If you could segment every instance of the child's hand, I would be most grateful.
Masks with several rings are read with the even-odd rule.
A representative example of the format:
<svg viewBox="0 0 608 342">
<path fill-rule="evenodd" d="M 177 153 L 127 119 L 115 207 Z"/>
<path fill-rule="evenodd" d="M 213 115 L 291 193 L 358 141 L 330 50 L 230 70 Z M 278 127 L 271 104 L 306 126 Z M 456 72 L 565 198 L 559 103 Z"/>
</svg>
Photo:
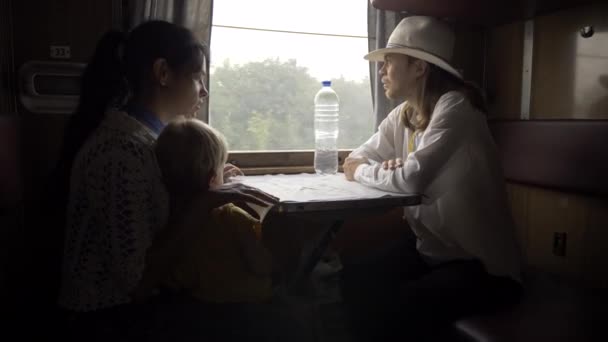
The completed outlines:
<svg viewBox="0 0 608 342">
<path fill-rule="evenodd" d="M 233 203 L 254 216 L 254 218 L 258 214 L 250 207 L 245 204 L 248 203 L 252 203 L 263 207 L 267 207 L 275 204 L 279 202 L 279 199 L 256 188 L 240 183 L 229 183 L 209 190 L 206 194 L 204 199 L 210 209 L 216 208 L 229 203 Z"/>
<path fill-rule="evenodd" d="M 234 165 L 229 163 L 226 163 L 224 167 L 223 174 L 224 183 L 228 183 L 232 177 L 239 176 L 243 176 L 244 174 L 241 169 L 240 169 Z"/>
</svg>

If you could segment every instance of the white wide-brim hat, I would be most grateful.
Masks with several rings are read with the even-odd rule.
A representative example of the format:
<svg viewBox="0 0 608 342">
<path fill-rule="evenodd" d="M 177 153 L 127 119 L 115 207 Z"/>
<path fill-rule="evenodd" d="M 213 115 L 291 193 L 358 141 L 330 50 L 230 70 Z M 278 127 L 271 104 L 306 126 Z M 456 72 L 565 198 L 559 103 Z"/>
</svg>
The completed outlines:
<svg viewBox="0 0 608 342">
<path fill-rule="evenodd" d="M 421 16 L 413 16 L 402 19 L 390 36 L 386 48 L 378 49 L 367 54 L 364 58 L 370 61 L 383 61 L 386 54 L 394 53 L 403 54 L 414 57 L 435 65 L 462 80 L 462 76 L 450 63 L 453 53 L 455 38 L 454 33 L 448 25 L 442 21 L 433 17 Z"/>
</svg>

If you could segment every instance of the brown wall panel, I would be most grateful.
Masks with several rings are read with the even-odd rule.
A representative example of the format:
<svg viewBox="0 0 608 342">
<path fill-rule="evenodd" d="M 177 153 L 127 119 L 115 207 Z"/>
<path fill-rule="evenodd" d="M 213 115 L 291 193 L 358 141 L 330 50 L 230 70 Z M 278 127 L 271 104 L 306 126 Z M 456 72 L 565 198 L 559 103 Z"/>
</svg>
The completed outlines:
<svg viewBox="0 0 608 342">
<path fill-rule="evenodd" d="M 40 315 L 49 318 L 43 323 L 52 326 L 54 314 L 44 311 L 53 308 L 56 301 L 59 281 L 60 260 L 62 255 L 63 227 L 54 227 L 48 218 L 47 204 L 44 200 L 47 188 L 54 180 L 50 179 L 51 173 L 57 162 L 65 125 L 70 115 L 37 113 L 31 113 L 19 104 L 17 110 L 20 117 L 22 156 L 22 174 L 24 186 L 24 214 L 23 227 L 11 242 L 20 257 L 11 259 L 12 268 L 21 275 L 12 279 L 14 291 L 23 292 L 28 301 L 35 302 Z M 34 60 L 50 60 L 50 45 L 70 45 L 72 58 L 59 61 L 86 62 L 93 53 L 95 45 L 104 32 L 112 28 L 115 1 L 105 0 L 86 1 L 72 0 L 41 1 L 31 0 L 14 1 L 14 53 L 16 70 L 26 62 Z"/>
<path fill-rule="evenodd" d="M 529 195 L 528 189 L 524 186 L 513 184 L 507 184 L 507 192 L 513 218 L 515 222 L 517 238 L 519 243 L 521 255 L 521 260 L 525 263 L 527 259 L 527 252 L 529 241 L 529 226 L 527 221 L 528 217 L 529 201 L 528 199 Z"/>
<path fill-rule="evenodd" d="M 582 6 L 534 18 L 534 45 L 530 119 L 608 119 L 608 3 L 598 3 Z M 605 248 L 608 244 L 608 200 L 509 183 L 508 189 L 511 207 L 517 227 L 525 264 L 531 268 L 564 276 L 592 287 L 608 287 L 608 272 L 604 270 L 607 259 Z M 503 119 L 519 119 L 521 88 L 523 23 L 519 22 L 490 29 L 487 47 L 486 81 L 492 117 Z M 554 233 L 567 233 L 565 256 L 554 255 Z M 595 34 L 589 38 L 580 37 L 580 28 L 593 24 Z"/>
<path fill-rule="evenodd" d="M 453 60 L 454 66 L 458 69 L 462 70 L 464 78 L 467 80 L 472 81 L 481 86 L 483 78 L 483 65 L 484 33 L 482 29 L 478 27 L 465 25 L 455 25 L 455 31 L 456 37 Z"/>
<path fill-rule="evenodd" d="M 88 1 L 74 0 L 58 0 L 50 1 L 21 0 L 14 1 L 15 21 L 15 59 L 17 67 L 26 61 L 33 60 L 50 60 L 49 53 L 50 45 L 70 45 L 72 57 L 69 61 L 82 62 L 87 61 L 94 49 L 97 40 L 108 30 L 112 27 L 113 19 L 112 15 L 113 1 L 99 0 Z"/>
<path fill-rule="evenodd" d="M 15 64 L 17 69 L 27 61 L 36 60 L 50 60 L 50 45 L 68 45 L 71 49 L 71 59 L 59 61 L 86 62 L 93 53 L 98 39 L 113 25 L 113 8 L 118 2 L 101 0 L 89 1 L 67 0 L 49 1 L 22 0 L 14 2 L 14 15 L 16 19 L 14 24 L 15 42 L 14 46 Z M 58 158 L 65 125 L 69 115 L 45 114 L 28 113 L 21 105 L 18 109 L 22 120 L 23 133 L 22 138 L 26 200 L 38 197 L 40 188 L 48 181 L 48 177 Z"/>
<path fill-rule="evenodd" d="M 531 265 L 578 280 L 581 275 L 581 267 L 584 253 L 583 238 L 586 232 L 585 221 L 586 210 L 584 197 L 533 188 L 530 191 L 529 214 L 528 223 L 533 229 L 529 230 L 528 260 Z M 553 250 L 555 233 L 566 233 L 566 247 L 564 256 L 555 255 Z"/>
<path fill-rule="evenodd" d="M 608 256 L 606 248 L 608 245 L 608 200 L 595 198 L 586 199 L 586 231 L 583 242 L 583 245 L 586 252 L 583 259 L 582 270 L 582 276 L 585 283 L 593 285 L 595 287 L 608 288 L 608 269 L 606 266 L 608 263 Z"/>
<path fill-rule="evenodd" d="M 519 241 L 522 248 L 524 265 L 533 269 L 566 277 L 589 287 L 608 287 L 608 273 L 605 269 L 605 265 L 608 260 L 605 251 L 605 247 L 608 243 L 608 200 L 582 196 L 575 194 L 555 191 L 515 184 L 508 184 L 508 191 L 511 208 L 516 224 Z M 566 242 L 565 255 L 561 256 L 554 253 L 554 233 L 566 233 Z"/>
<path fill-rule="evenodd" d="M 531 112 L 531 119 L 608 119 L 608 3 L 599 3 L 566 10 L 535 18 L 535 24 Z M 589 25 L 594 26 L 595 34 L 589 38 L 584 38 L 579 34 L 580 29 Z"/>
<path fill-rule="evenodd" d="M 517 22 L 506 25 L 493 28 L 489 30 L 487 39 L 486 62 L 486 83 L 485 87 L 487 92 L 489 109 L 489 116 L 493 118 L 508 119 L 518 119 L 520 115 L 522 71 L 523 49 L 523 39 L 524 27 L 522 22 Z"/>
</svg>

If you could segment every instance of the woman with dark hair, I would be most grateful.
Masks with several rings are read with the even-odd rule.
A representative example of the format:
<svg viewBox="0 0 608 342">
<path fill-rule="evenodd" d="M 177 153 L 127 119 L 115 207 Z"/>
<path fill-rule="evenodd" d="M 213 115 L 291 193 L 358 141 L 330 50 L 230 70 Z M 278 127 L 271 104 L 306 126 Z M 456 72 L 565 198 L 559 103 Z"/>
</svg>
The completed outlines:
<svg viewBox="0 0 608 342">
<path fill-rule="evenodd" d="M 75 315 L 79 332 L 101 339 L 122 336 L 136 323 L 137 315 L 132 315 L 131 294 L 140 280 L 144 266 L 145 254 L 155 234 L 167 224 L 168 200 L 154 154 L 153 146 L 159 133 L 168 122 L 179 116 L 191 116 L 198 110 L 208 94 L 204 81 L 208 68 L 209 58 L 206 46 L 197 41 L 189 30 L 164 21 L 151 21 L 142 24 L 127 34 L 114 31 L 108 32 L 100 41 L 94 54 L 83 75 L 80 103 L 68 126 L 65 138 L 61 167 L 65 172 L 68 198 L 62 281 L 59 300 L 60 306 Z M 210 209 L 225 203 L 246 201 L 264 205 L 276 199 L 256 190 L 240 185 L 228 185 L 209 192 L 207 199 Z"/>
<path fill-rule="evenodd" d="M 517 298 L 521 289 L 519 255 L 513 223 L 506 198 L 505 186 L 496 150 L 486 122 L 484 101 L 479 90 L 463 80 L 461 74 L 450 64 L 454 43 L 454 35 L 448 25 L 432 17 L 411 16 L 402 20 L 391 35 L 386 48 L 370 52 L 365 59 L 385 63 L 379 71 L 387 98 L 406 100 L 391 112 L 368 141 L 352 152 L 345 162 L 344 171 L 347 179 L 387 191 L 422 194 L 422 205 L 405 208 L 405 217 L 416 238 L 415 245 L 401 246 L 382 263 L 371 263 L 366 271 L 345 267 L 345 297 L 361 304 L 360 311 L 371 335 L 394 334 L 396 328 L 416 340 L 431 338 L 433 332 L 464 315 L 492 309 Z M 382 282 L 383 277 L 389 277 L 390 281 Z M 391 268 L 388 264 L 401 264 Z"/>
</svg>

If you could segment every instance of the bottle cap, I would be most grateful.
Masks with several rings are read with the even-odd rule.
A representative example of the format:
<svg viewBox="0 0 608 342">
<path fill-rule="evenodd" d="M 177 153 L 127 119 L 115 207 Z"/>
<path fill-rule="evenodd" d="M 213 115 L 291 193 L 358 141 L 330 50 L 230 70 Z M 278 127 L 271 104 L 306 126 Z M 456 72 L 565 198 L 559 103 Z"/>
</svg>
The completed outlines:
<svg viewBox="0 0 608 342">
<path fill-rule="evenodd" d="M 322 81 L 322 85 L 325 86 L 331 86 L 331 81 Z"/>
</svg>

